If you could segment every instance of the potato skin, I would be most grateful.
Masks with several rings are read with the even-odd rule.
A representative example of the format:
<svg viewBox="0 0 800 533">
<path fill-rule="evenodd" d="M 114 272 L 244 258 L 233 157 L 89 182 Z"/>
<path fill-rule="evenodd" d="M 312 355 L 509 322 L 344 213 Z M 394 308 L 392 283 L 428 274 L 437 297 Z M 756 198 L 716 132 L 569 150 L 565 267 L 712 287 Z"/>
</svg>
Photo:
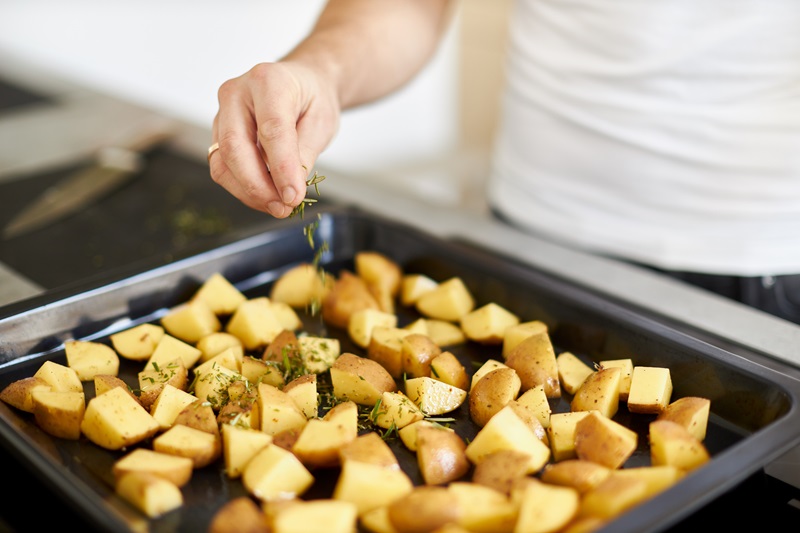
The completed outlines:
<svg viewBox="0 0 800 533">
<path fill-rule="evenodd" d="M 491 417 L 517 397 L 521 386 L 521 381 L 514 369 L 501 367 L 491 371 L 481 378 L 470 391 L 469 398 L 469 406 L 470 416 L 475 423 L 481 427 L 485 425 Z"/>
</svg>

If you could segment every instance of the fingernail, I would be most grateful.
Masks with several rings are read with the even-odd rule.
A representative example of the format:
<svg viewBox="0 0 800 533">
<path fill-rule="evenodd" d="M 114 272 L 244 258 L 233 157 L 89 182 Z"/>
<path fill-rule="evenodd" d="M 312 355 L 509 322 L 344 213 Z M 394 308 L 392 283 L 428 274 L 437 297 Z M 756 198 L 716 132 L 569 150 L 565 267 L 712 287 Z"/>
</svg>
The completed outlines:
<svg viewBox="0 0 800 533">
<path fill-rule="evenodd" d="M 277 201 L 273 201 L 267 205 L 268 211 L 274 216 L 278 217 L 282 215 L 285 208 L 285 205 L 281 202 Z"/>
<path fill-rule="evenodd" d="M 293 205 L 296 197 L 296 193 L 294 188 L 288 186 L 283 189 L 281 194 L 283 203 L 286 205 Z"/>
</svg>

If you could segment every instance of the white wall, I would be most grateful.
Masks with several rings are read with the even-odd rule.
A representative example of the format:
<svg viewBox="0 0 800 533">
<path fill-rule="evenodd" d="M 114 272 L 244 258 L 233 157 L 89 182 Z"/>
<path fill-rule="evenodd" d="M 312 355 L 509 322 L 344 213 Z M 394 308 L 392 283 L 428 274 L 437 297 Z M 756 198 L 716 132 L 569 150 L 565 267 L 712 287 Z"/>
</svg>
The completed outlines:
<svg viewBox="0 0 800 533">
<path fill-rule="evenodd" d="M 0 0 L 0 48 L 57 74 L 209 128 L 217 107 L 216 90 L 223 81 L 241 74 L 258 62 L 275 60 L 290 49 L 310 28 L 323 4 L 323 0 Z M 370 106 L 348 112 L 343 118 L 339 135 L 318 162 L 323 166 L 363 173 L 413 161 L 433 159 L 455 148 L 457 141 L 457 56 L 455 26 L 431 65 L 414 82 L 396 94 Z"/>
</svg>

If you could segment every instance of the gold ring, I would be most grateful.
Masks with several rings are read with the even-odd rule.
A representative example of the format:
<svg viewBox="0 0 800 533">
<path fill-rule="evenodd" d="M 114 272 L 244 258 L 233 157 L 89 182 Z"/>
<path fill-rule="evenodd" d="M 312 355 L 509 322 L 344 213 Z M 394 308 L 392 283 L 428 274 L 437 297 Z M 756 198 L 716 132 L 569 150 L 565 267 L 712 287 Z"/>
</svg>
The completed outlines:
<svg viewBox="0 0 800 533">
<path fill-rule="evenodd" d="M 219 149 L 219 143 L 215 142 L 208 148 L 208 152 L 207 159 L 210 161 L 211 156 Z"/>
</svg>

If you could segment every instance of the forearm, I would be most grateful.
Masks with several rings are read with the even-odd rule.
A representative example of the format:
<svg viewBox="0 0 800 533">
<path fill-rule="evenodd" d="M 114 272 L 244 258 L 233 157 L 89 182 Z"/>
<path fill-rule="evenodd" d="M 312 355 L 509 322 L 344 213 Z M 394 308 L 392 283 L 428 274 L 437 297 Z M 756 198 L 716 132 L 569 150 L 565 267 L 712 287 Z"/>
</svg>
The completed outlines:
<svg viewBox="0 0 800 533">
<path fill-rule="evenodd" d="M 330 0 L 324 9 L 310 35 L 283 59 L 287 61 L 305 64 L 325 73 L 337 88 L 340 106 L 344 109 L 375 100 L 395 90 L 410 80 L 433 55 L 451 17 L 453 0 Z"/>
</svg>

